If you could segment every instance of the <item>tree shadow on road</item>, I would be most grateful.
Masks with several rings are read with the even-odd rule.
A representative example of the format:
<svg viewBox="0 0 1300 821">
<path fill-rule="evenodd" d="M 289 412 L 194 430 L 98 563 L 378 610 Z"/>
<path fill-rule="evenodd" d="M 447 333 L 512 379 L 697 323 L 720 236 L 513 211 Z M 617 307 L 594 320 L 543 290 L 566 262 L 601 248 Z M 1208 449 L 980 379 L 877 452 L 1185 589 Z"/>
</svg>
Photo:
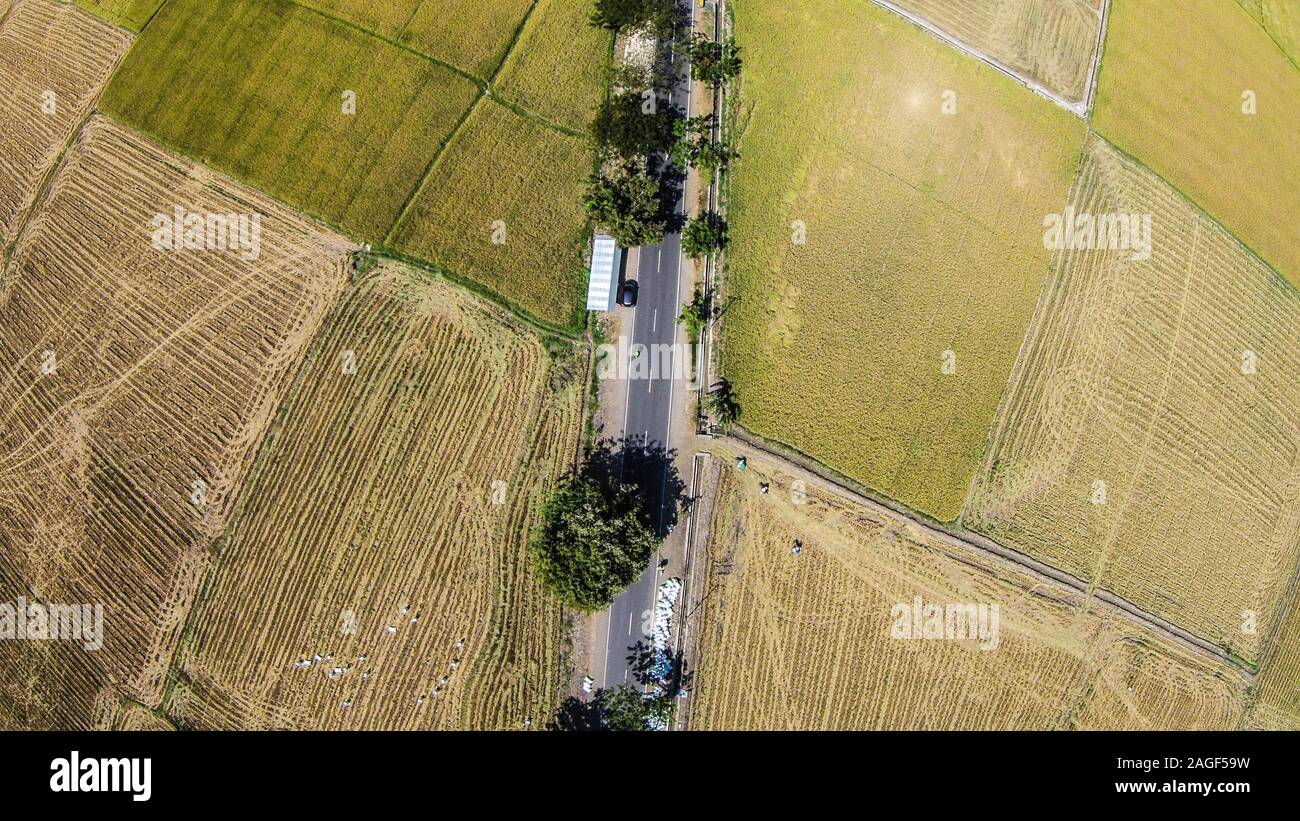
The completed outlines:
<svg viewBox="0 0 1300 821">
<path fill-rule="evenodd" d="M 665 538 L 677 525 L 680 512 L 689 509 L 690 500 L 686 492 L 686 486 L 675 465 L 676 452 L 656 443 L 646 446 L 639 437 L 625 437 L 600 439 L 589 453 L 582 472 L 607 486 L 620 482 L 632 485 L 638 490 L 642 501 L 642 510 L 651 528 L 660 539 Z"/>
</svg>

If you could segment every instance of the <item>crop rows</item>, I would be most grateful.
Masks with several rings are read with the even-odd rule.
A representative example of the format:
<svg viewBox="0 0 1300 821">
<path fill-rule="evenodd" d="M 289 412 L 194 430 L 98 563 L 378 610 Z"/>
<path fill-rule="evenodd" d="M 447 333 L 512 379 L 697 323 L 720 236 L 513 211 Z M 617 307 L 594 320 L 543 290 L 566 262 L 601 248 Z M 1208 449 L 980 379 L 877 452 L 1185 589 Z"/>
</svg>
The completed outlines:
<svg viewBox="0 0 1300 821">
<path fill-rule="evenodd" d="M 746 473 L 724 472 L 710 546 L 692 722 L 697 728 L 874 729 L 1231 728 L 1241 715 L 1245 684 L 1235 671 L 1147 633 L 1075 593 L 953 549 L 914 524 L 809 491 L 805 503 L 797 503 L 792 478 L 751 462 Z M 925 604 L 998 605 L 997 641 L 894 637 L 895 605 L 911 606 L 919 595 Z M 770 483 L 769 493 L 759 493 L 759 481 Z"/>
<path fill-rule="evenodd" d="M 186 727 L 377 728 L 540 727 L 558 699 L 560 610 L 528 572 L 524 538 L 541 491 L 574 456 L 581 386 L 551 384 L 548 356 L 537 338 L 507 317 L 449 284 L 387 264 L 350 290 L 329 321 L 267 445 L 196 613 L 166 710 Z"/>
<path fill-rule="evenodd" d="M 3 127 L 0 131 L 0 243 L 12 240 L 45 175 L 90 108 L 110 74 L 131 43 L 130 35 L 73 8 L 50 0 L 22 0 L 11 7 L 0 7 L 0 86 L 4 95 Z"/>
<path fill-rule="evenodd" d="M 937 0 L 894 0 L 898 6 L 916 14 L 943 30 L 1074 102 L 1083 100 L 1092 63 L 1097 50 L 1103 0 Z"/>
<path fill-rule="evenodd" d="M 1281 729 L 1300 730 L 1300 597 L 1293 592 L 1293 597 L 1284 617 L 1277 625 L 1275 645 L 1265 659 L 1255 686 L 1254 699 L 1246 725 L 1264 729 Z"/>
<path fill-rule="evenodd" d="M 82 661 L 93 667 L 58 694 L 52 678 L 32 698 L 62 702 L 51 709 L 77 710 L 96 697 L 93 682 L 114 681 L 126 696 L 156 705 L 181 625 L 209 559 L 209 546 L 225 525 L 233 497 L 302 351 L 344 284 L 348 245 L 261 196 L 171 156 L 144 138 L 96 116 L 85 126 L 17 243 L 0 292 L 0 463 L 0 546 L 14 573 L 46 602 L 104 604 L 105 646 Z M 165 252 L 154 247 L 150 221 L 179 207 L 193 213 L 260 213 L 260 253 L 254 262 L 232 251 Z M 31 708 L 30 723 L 43 723 L 41 711 Z"/>
<path fill-rule="evenodd" d="M 1093 137 L 1071 199 L 1076 214 L 1147 214 L 1151 221 L 1151 259 L 1135 259 L 1132 250 L 1075 250 L 1056 253 L 1051 282 L 993 431 L 993 446 L 962 520 L 964 524 L 1106 589 L 1248 659 L 1258 659 L 1261 641 L 1277 623 L 1288 581 L 1296 572 L 1300 541 L 1300 295 L 1151 172 Z"/>
</svg>

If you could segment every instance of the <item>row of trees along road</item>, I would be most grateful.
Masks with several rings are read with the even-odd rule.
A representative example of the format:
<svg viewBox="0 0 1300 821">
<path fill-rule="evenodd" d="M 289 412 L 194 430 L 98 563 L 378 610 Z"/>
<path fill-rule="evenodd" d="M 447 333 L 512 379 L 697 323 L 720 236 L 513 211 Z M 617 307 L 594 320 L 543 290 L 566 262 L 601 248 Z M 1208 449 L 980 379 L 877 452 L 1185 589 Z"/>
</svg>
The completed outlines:
<svg viewBox="0 0 1300 821">
<path fill-rule="evenodd" d="M 668 101 L 677 79 L 664 44 L 689 55 L 693 79 L 718 87 L 736 76 L 742 63 L 735 43 L 716 43 L 701 35 L 689 36 L 677 0 L 595 0 L 590 23 L 617 33 L 645 38 L 659 45 L 649 66 L 623 65 L 611 70 L 610 92 L 598 110 L 592 128 L 601 170 L 587 181 L 583 201 L 592 220 L 625 248 L 660 242 L 668 229 L 682 227 L 682 250 L 698 258 L 726 245 L 726 225 L 718 216 L 706 213 L 683 226 L 674 225 L 673 205 L 685 169 L 695 167 L 713 179 L 736 157 L 731 148 L 715 141 L 712 117 L 688 117 Z M 583 612 L 601 611 L 643 571 L 661 540 L 640 490 L 609 471 L 609 451 L 596 448 L 582 469 L 562 480 L 546 499 L 529 543 L 530 556 L 545 586 L 571 608 Z M 598 691 L 589 703 L 567 700 L 553 726 L 565 729 L 649 729 L 667 722 L 675 689 L 683 682 L 678 661 L 675 686 L 657 686 L 644 693 L 627 686 Z M 708 301 L 699 293 L 679 318 L 698 327 L 704 322 Z M 681 484 L 664 452 L 666 484 L 675 488 L 674 511 L 681 500 Z"/>
<path fill-rule="evenodd" d="M 674 207 L 687 168 L 697 168 L 710 177 L 721 171 L 736 156 L 729 146 L 713 140 L 714 124 L 712 116 L 690 117 L 669 102 L 677 79 L 669 53 L 685 53 L 691 62 L 692 78 L 717 87 L 738 75 L 742 62 L 734 42 L 718 43 L 701 34 L 690 35 L 681 8 L 675 0 L 596 0 L 591 24 L 656 45 L 648 66 L 629 62 L 612 69 L 610 91 L 597 112 L 592 128 L 600 171 L 586 181 L 583 202 L 592 221 L 625 248 L 659 243 L 667 231 L 682 228 Z M 716 216 L 705 215 L 692 220 L 683 230 L 683 252 L 697 259 L 726 245 L 726 228 Z"/>
</svg>

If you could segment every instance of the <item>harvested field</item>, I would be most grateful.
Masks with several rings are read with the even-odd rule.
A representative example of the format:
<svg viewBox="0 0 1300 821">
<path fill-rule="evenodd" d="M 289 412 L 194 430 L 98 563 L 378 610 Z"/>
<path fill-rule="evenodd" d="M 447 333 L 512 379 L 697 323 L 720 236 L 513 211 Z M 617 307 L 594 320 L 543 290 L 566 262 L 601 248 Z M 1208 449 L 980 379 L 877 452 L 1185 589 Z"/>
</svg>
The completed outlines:
<svg viewBox="0 0 1300 821">
<path fill-rule="evenodd" d="M 166 0 L 76 0 L 77 5 L 86 10 L 115 24 L 139 33 L 163 4 Z"/>
<path fill-rule="evenodd" d="M 186 728 L 509 728 L 542 727 L 561 697 L 561 607 L 541 591 L 525 558 L 525 536 L 545 487 L 574 460 L 580 432 L 581 377 L 563 385 L 540 340 L 504 311 L 429 275 L 386 264 L 351 289 L 331 317 L 263 452 L 187 633 L 166 711 Z"/>
<path fill-rule="evenodd" d="M 57 170 L 0 279 L 0 496 L 0 549 L 7 579 L 44 602 L 104 604 L 105 635 L 102 649 L 82 654 L 63 641 L 18 661 L 34 672 L 0 681 L 0 709 L 25 726 L 83 727 L 93 723 L 109 682 L 123 697 L 156 706 L 181 627 L 238 488 L 304 349 L 344 285 L 350 245 L 262 196 L 170 154 L 106 118 L 94 117 L 85 127 Z M 156 251 L 150 223 L 179 207 L 191 214 L 260 214 L 260 242 L 256 254 L 233 250 Z"/>
<path fill-rule="evenodd" d="M 691 722 L 696 729 L 1225 729 L 1235 726 L 1242 712 L 1245 682 L 1237 670 L 1142 629 L 1093 600 L 972 552 L 960 552 L 916 524 L 804 487 L 807 502 L 796 505 L 794 478 L 754 459 L 745 474 L 725 467 L 713 520 Z M 899 627 L 897 604 L 910 613 L 919 595 L 924 605 L 998 606 L 998 626 L 982 639 L 917 637 Z M 770 493 L 760 494 L 758 482 L 770 482 Z M 800 555 L 791 553 L 796 538 L 803 543 Z"/>
<path fill-rule="evenodd" d="M 961 41 L 979 50 L 1075 103 L 1084 101 L 1088 78 L 1097 49 L 1103 0 L 1002 0 L 993 4 L 987 0 L 893 0 L 894 4 L 921 17 Z"/>
<path fill-rule="evenodd" d="M 0 126 L 0 246 L 12 241 L 44 178 L 92 106 L 101 88 L 132 41 L 128 34 L 74 8 L 46 0 L 24 0 L 5 13 L 0 7 L 0 83 L 5 103 Z"/>
<path fill-rule="evenodd" d="M 1285 616 L 1276 627 L 1276 643 L 1271 652 L 1265 659 L 1253 691 L 1254 700 L 1244 726 L 1263 729 L 1279 729 L 1300 730 L 1300 597 L 1293 597 Z"/>
<path fill-rule="evenodd" d="M 1208 213 L 1296 285 L 1300 287 L 1300 247 L 1294 227 L 1300 223 L 1300 140 L 1296 140 L 1296 113 L 1300 108 L 1300 71 L 1240 5 L 1224 0 L 1198 5 L 1197 13 L 1189 15 L 1182 4 L 1113 0 L 1092 126 L 1112 143 L 1132 155 L 1203 207 Z M 1246 91 L 1253 93 L 1254 114 L 1244 113 Z"/>
<path fill-rule="evenodd" d="M 377 240 L 386 233 L 432 157 L 480 92 L 474 83 L 448 69 L 285 0 L 173 0 L 162 9 L 133 48 L 106 91 L 102 105 L 107 112 L 176 148 L 360 237 Z M 355 93 L 355 114 L 345 113 L 344 91 Z"/>
<path fill-rule="evenodd" d="M 171 731 L 176 729 L 170 722 L 151 711 L 135 704 L 129 704 L 123 707 L 118 717 L 115 729 L 123 731 Z"/>
<path fill-rule="evenodd" d="M 528 120 L 484 97 L 440 157 L 391 238 L 391 243 L 403 253 L 437 262 L 456 275 L 480 282 L 531 314 L 555 326 L 572 328 L 581 326 L 580 303 L 585 284 L 583 251 L 588 222 L 580 200 L 583 178 L 593 173 L 590 143 Z"/>
<path fill-rule="evenodd" d="M 305 0 L 303 4 L 349 21 L 361 27 L 402 43 L 433 58 L 452 64 L 484 81 L 492 77 L 514 40 L 517 31 L 533 5 L 533 0 L 383 0 Z"/>
<path fill-rule="evenodd" d="M 1108 590 L 1249 660 L 1259 661 L 1262 640 L 1276 627 L 1300 553 L 1300 294 L 1165 183 L 1094 136 L 1071 197 L 1076 214 L 1150 214 L 1151 259 L 1134 259 L 1132 251 L 1094 250 L 1058 251 L 1053 259 L 1053 274 L 994 427 L 992 446 L 963 517 L 963 524 Z"/>
<path fill-rule="evenodd" d="M 792 446 L 847 476 L 943 521 L 957 517 L 984 448 L 986 436 L 1048 269 L 1049 254 L 1042 245 L 1042 216 L 1064 204 L 1085 132 L 1081 120 L 884 9 L 854 0 L 814 0 L 805 4 L 736 3 L 736 33 L 746 59 L 738 125 L 741 160 L 734 169 L 729 205 L 731 239 L 724 297 L 723 373 L 735 386 L 746 428 Z M 954 92 L 955 113 L 944 115 L 945 91 Z"/>
<path fill-rule="evenodd" d="M 591 26 L 589 20 L 592 10 L 591 0 L 539 0 L 511 53 L 501 68 L 498 86 L 505 97 L 540 115 L 573 129 L 587 130 L 606 91 L 606 59 L 596 59 L 610 54 L 613 39 L 608 31 Z"/>
</svg>

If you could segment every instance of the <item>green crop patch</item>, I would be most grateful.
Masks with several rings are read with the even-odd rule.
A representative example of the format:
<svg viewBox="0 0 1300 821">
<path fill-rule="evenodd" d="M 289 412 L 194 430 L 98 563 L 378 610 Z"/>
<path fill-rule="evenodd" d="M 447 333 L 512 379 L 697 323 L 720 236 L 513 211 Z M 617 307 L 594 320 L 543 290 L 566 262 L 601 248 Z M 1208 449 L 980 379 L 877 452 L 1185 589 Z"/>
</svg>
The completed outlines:
<svg viewBox="0 0 1300 821">
<path fill-rule="evenodd" d="M 541 0 L 524 28 L 516 45 L 501 70 L 498 85 L 505 96 L 538 114 L 575 129 L 587 129 L 605 92 L 605 60 L 596 58 L 610 53 L 611 34 L 588 24 L 592 6 L 590 0 Z"/>
<path fill-rule="evenodd" d="M 165 0 L 76 0 L 76 4 L 83 9 L 111 22 L 139 33 L 163 4 Z"/>
<path fill-rule="evenodd" d="M 818 0 L 797 5 L 746 2 L 735 6 L 737 37 L 745 56 L 739 143 L 728 213 L 732 240 L 726 276 L 723 372 L 735 385 L 743 425 L 788 444 L 861 483 L 944 521 L 956 518 L 985 446 L 986 437 L 1047 273 L 1050 256 L 1042 239 L 1044 215 L 1063 209 L 1086 130 L 1081 120 L 882 9 L 854 0 Z"/>
<path fill-rule="evenodd" d="M 1292 282 L 1300 287 L 1300 242 L 1296 241 L 1300 215 L 1300 140 L 1296 139 L 1300 96 L 1300 72 L 1265 28 L 1234 2 L 1207 3 L 1191 15 L 1174 3 L 1152 3 L 1117 0 L 1112 4 L 1093 124 L 1103 136 L 1165 178 Z M 1272 20 L 1285 28 L 1287 17 L 1267 17 Z"/>
<path fill-rule="evenodd" d="M 532 4 L 532 0 L 358 0 L 305 0 L 303 4 L 348 21 L 360 27 L 404 44 L 415 50 L 451 64 L 486 81 L 501 63 Z"/>
<path fill-rule="evenodd" d="M 478 281 L 536 317 L 557 326 L 576 327 L 582 283 L 582 244 L 588 226 L 580 200 L 583 178 L 591 173 L 593 159 L 589 143 L 527 119 L 486 98 L 478 105 L 442 155 L 394 233 L 392 244 L 403 253 L 439 263 L 454 273 Z"/>
<path fill-rule="evenodd" d="M 136 43 L 106 92 L 101 106 L 108 113 L 195 158 L 239 178 L 365 239 L 384 236 L 429 162 L 479 94 L 478 86 L 451 70 L 305 8 L 280 0 L 235 0 L 218 4 L 200 0 L 172 0 L 161 10 Z"/>
</svg>

